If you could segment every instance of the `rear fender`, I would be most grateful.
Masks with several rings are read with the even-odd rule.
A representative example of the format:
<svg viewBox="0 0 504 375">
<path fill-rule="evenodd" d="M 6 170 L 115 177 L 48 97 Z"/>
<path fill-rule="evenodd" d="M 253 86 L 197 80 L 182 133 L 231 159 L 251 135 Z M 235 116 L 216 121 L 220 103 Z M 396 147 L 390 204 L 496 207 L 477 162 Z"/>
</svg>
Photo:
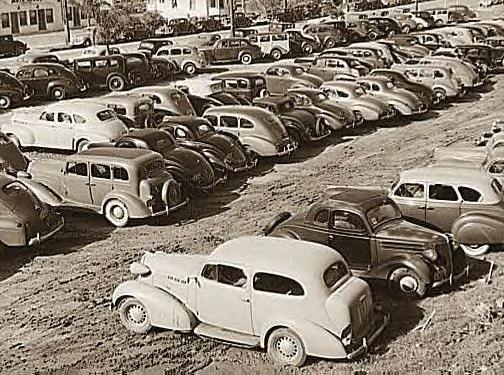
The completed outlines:
<svg viewBox="0 0 504 375">
<path fill-rule="evenodd" d="M 34 144 L 35 142 L 35 137 L 32 131 L 27 127 L 21 125 L 17 126 L 13 125 L 11 126 L 5 127 L 1 130 L 7 135 L 13 135 L 19 139 L 21 146 L 29 146 Z"/>
<path fill-rule="evenodd" d="M 42 183 L 36 182 L 29 178 L 20 177 L 19 180 L 23 182 L 35 195 L 38 199 L 47 204 L 51 206 L 56 207 L 60 205 L 63 201 L 62 197 L 56 192 L 46 186 Z"/>
<path fill-rule="evenodd" d="M 131 194 L 122 192 L 110 191 L 105 197 L 102 202 L 100 210 L 100 214 L 103 214 L 106 204 L 111 200 L 115 199 L 119 200 L 125 204 L 128 210 L 129 216 L 132 218 L 144 218 L 152 216 L 151 211 L 147 207 L 145 203 L 137 197 Z"/>
<path fill-rule="evenodd" d="M 295 332 L 301 339 L 304 345 L 307 355 L 325 358 L 346 358 L 347 353 L 340 339 L 325 329 L 307 320 L 287 317 L 274 322 L 264 325 L 261 331 L 260 344 L 262 348 L 267 347 L 267 342 L 270 335 L 274 330 L 283 327 L 288 328 Z"/>
<path fill-rule="evenodd" d="M 253 136 L 243 136 L 240 140 L 244 146 L 248 147 L 248 148 L 256 153 L 261 156 L 277 156 L 277 151 L 275 145 L 271 141 L 261 138 Z"/>
<path fill-rule="evenodd" d="M 197 319 L 182 303 L 173 296 L 149 284 L 135 280 L 130 280 L 119 285 L 113 292 L 111 305 L 112 309 L 116 309 L 123 298 L 130 297 L 135 298 L 143 304 L 147 310 L 153 326 L 180 331 L 192 331 L 197 324 Z"/>
<path fill-rule="evenodd" d="M 68 92 L 75 91 L 73 90 L 72 90 L 66 82 L 59 80 L 56 80 L 49 82 L 47 86 L 47 94 L 49 95 L 51 91 L 54 87 L 62 87 Z"/>
<path fill-rule="evenodd" d="M 452 233 L 459 243 L 470 245 L 489 244 L 504 244 L 504 220 L 497 215 L 483 212 L 472 212 L 470 213 L 464 214 L 457 218 L 452 227 Z"/>
</svg>

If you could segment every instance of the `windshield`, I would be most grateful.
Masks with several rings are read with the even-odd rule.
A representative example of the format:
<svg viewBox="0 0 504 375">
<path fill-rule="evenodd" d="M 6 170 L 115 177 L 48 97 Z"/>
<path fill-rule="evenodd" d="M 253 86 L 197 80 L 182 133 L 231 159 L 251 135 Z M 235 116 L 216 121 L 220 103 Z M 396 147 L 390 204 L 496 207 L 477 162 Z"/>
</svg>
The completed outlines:
<svg viewBox="0 0 504 375">
<path fill-rule="evenodd" d="M 198 124 L 197 130 L 198 128 L 198 133 L 202 136 L 213 133 L 214 131 L 213 127 L 209 124 L 204 123 L 199 125 Z"/>
<path fill-rule="evenodd" d="M 366 217 L 371 226 L 375 228 L 382 224 L 392 220 L 399 219 L 402 217 L 398 209 L 391 203 L 387 201 L 383 201 L 381 204 L 368 210 L 366 213 Z"/>
<path fill-rule="evenodd" d="M 347 265 L 342 261 L 338 261 L 334 263 L 324 272 L 323 277 L 325 285 L 330 289 L 346 276 L 350 275 Z"/>
<path fill-rule="evenodd" d="M 151 42 L 141 42 L 139 46 L 139 49 L 153 50 L 154 48 L 154 44 Z"/>
<path fill-rule="evenodd" d="M 96 116 L 101 122 L 105 121 L 117 118 L 116 117 L 116 115 L 114 111 L 110 110 L 104 110 L 97 113 Z"/>
</svg>

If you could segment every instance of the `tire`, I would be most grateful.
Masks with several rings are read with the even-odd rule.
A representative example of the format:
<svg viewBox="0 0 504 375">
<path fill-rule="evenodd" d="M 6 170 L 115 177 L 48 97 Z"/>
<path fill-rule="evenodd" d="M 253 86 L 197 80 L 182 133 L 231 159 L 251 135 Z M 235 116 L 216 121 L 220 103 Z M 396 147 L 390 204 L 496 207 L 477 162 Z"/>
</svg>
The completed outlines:
<svg viewBox="0 0 504 375">
<path fill-rule="evenodd" d="M 460 248 L 461 247 L 465 253 L 465 254 L 472 257 L 481 256 L 487 253 L 490 247 L 489 245 L 470 245 L 460 244 Z"/>
<path fill-rule="evenodd" d="M 5 95 L 0 95 L 0 109 L 8 109 L 11 107 L 12 103 L 11 99 L 9 96 Z"/>
<path fill-rule="evenodd" d="M 391 118 L 395 118 L 399 116 L 400 114 L 400 113 L 395 106 L 391 105 L 389 105 L 389 110 L 390 110 L 392 115 Z"/>
<path fill-rule="evenodd" d="M 76 152 L 80 152 L 83 151 L 87 149 L 87 146 L 91 143 L 86 139 L 81 139 L 83 140 L 79 140 L 76 145 Z"/>
<path fill-rule="evenodd" d="M 129 213 L 127 208 L 125 204 L 121 201 L 117 199 L 112 199 L 105 204 L 104 213 L 107 220 L 117 227 L 123 227 L 127 225 L 129 220 Z"/>
<path fill-rule="evenodd" d="M 136 333 L 145 333 L 149 331 L 152 327 L 150 319 L 148 312 L 146 308 L 141 302 L 136 299 L 131 297 L 127 297 L 120 302 L 118 308 L 120 319 L 123 325 L 129 330 Z"/>
<path fill-rule="evenodd" d="M 369 33 L 368 36 L 369 40 L 373 41 L 377 39 L 378 38 L 378 34 L 375 32 L 373 31 Z"/>
<path fill-rule="evenodd" d="M 295 147 L 293 152 L 291 155 L 295 154 L 300 148 L 301 143 L 302 139 L 300 133 L 296 130 L 292 130 L 288 131 L 289 135 L 292 140 L 292 143 Z"/>
<path fill-rule="evenodd" d="M 313 53 L 314 49 L 312 44 L 308 43 L 303 47 L 303 52 L 308 55 Z"/>
<path fill-rule="evenodd" d="M 113 75 L 115 76 L 110 77 L 107 84 L 109 90 L 112 91 L 121 91 L 125 89 L 126 85 L 125 79 L 122 77 L 118 75 Z"/>
<path fill-rule="evenodd" d="M 196 64 L 189 62 L 184 65 L 183 69 L 186 74 L 191 76 L 195 74 L 197 70 Z"/>
<path fill-rule="evenodd" d="M 329 49 L 335 47 L 337 43 L 335 39 L 333 38 L 328 38 L 325 43 L 325 48 Z"/>
<path fill-rule="evenodd" d="M 252 56 L 248 53 L 243 53 L 240 57 L 240 62 L 244 65 L 248 65 L 252 63 Z"/>
<path fill-rule="evenodd" d="M 264 89 L 261 89 L 258 95 L 261 99 L 262 98 L 266 97 L 270 95 L 267 89 L 266 88 L 262 88 Z"/>
<path fill-rule="evenodd" d="M 92 44 L 90 39 L 86 39 L 84 43 L 83 44 L 84 47 L 88 47 L 92 45 L 90 44 Z"/>
<path fill-rule="evenodd" d="M 439 99 L 439 103 L 444 103 L 447 99 L 447 94 L 445 90 L 441 88 L 435 88 L 433 91 L 435 96 Z"/>
<path fill-rule="evenodd" d="M 263 231 L 264 235 L 268 235 L 272 233 L 275 228 L 281 223 L 289 219 L 292 215 L 290 212 L 282 212 L 269 221 L 265 227 Z"/>
<path fill-rule="evenodd" d="M 427 286 L 413 270 L 406 268 L 398 268 L 391 272 L 388 280 L 390 289 L 395 293 L 399 293 L 405 297 L 423 297 L 427 290 Z"/>
<path fill-rule="evenodd" d="M 390 30 L 388 33 L 388 37 L 392 37 L 397 33 L 393 30 Z"/>
<path fill-rule="evenodd" d="M 50 91 L 50 98 L 57 101 L 65 99 L 67 96 L 67 94 L 65 88 L 61 86 L 54 86 Z"/>
<path fill-rule="evenodd" d="M 402 30 L 403 33 L 406 34 L 410 33 L 411 29 L 410 26 L 407 25 L 403 27 Z"/>
<path fill-rule="evenodd" d="M 443 26 L 443 21 L 440 19 L 439 19 L 435 21 L 434 24 L 435 27 L 439 27 Z"/>
<path fill-rule="evenodd" d="M 299 367 L 303 365 L 306 359 L 306 353 L 304 345 L 300 337 L 293 331 L 287 328 L 279 328 L 272 332 L 268 339 L 267 348 L 268 356 L 275 362 L 284 365 Z"/>
<path fill-rule="evenodd" d="M 282 57 L 282 53 L 281 51 L 277 49 L 273 49 L 270 53 L 271 56 L 273 60 L 277 61 L 281 59 Z"/>
</svg>

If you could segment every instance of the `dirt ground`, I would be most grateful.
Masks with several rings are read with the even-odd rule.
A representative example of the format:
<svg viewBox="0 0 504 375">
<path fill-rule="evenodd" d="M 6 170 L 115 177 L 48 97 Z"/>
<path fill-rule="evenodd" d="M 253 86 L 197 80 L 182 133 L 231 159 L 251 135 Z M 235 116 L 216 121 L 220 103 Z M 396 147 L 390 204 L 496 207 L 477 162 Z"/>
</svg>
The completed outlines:
<svg viewBox="0 0 504 375">
<path fill-rule="evenodd" d="M 259 234 L 271 217 L 282 211 L 299 212 L 315 201 L 329 184 L 390 186 L 400 170 L 427 164 L 436 146 L 469 143 L 489 127 L 492 121 L 503 116 L 504 79 L 497 75 L 478 91 L 440 111 L 433 111 L 414 121 L 404 120 L 361 129 L 352 137 L 335 137 L 288 160 L 276 160 L 262 164 L 252 175 L 238 177 L 209 195 L 193 201 L 191 207 L 165 219 L 136 223 L 124 229 L 113 229 L 101 216 L 66 212 L 66 230 L 40 247 L 25 249 L 0 248 L 0 372 L 7 374 L 46 373 L 117 373 L 180 374 L 198 372 L 202 374 L 378 374 L 504 374 L 504 252 L 494 252 L 482 259 L 475 260 L 470 278 L 456 290 L 437 292 L 420 301 L 402 301 L 394 299 L 379 285 L 373 285 L 375 297 L 391 314 L 391 323 L 366 357 L 350 363 L 311 359 L 300 371 L 271 366 L 264 352 L 231 347 L 196 337 L 159 330 L 143 335 L 129 334 L 121 324 L 117 314 L 108 310 L 111 293 L 120 282 L 131 278 L 127 267 L 147 250 L 186 253 L 208 253 L 219 243 L 243 234 Z M 424 332 L 412 330 L 435 310 L 432 322 Z M 490 284 L 485 281 L 491 261 L 495 267 Z"/>
</svg>

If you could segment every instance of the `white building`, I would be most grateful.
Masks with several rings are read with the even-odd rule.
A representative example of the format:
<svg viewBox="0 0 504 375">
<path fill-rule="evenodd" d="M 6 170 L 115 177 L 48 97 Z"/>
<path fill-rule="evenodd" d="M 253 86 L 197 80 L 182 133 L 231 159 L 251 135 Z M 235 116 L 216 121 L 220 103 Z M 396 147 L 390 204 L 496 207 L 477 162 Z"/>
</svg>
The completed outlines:
<svg viewBox="0 0 504 375">
<path fill-rule="evenodd" d="M 211 16 L 224 15 L 228 13 L 227 11 L 228 7 L 227 4 L 229 0 L 148 0 L 147 6 L 147 10 L 159 12 L 162 16 L 169 20 L 178 18 L 201 17 L 205 18 Z"/>
</svg>

